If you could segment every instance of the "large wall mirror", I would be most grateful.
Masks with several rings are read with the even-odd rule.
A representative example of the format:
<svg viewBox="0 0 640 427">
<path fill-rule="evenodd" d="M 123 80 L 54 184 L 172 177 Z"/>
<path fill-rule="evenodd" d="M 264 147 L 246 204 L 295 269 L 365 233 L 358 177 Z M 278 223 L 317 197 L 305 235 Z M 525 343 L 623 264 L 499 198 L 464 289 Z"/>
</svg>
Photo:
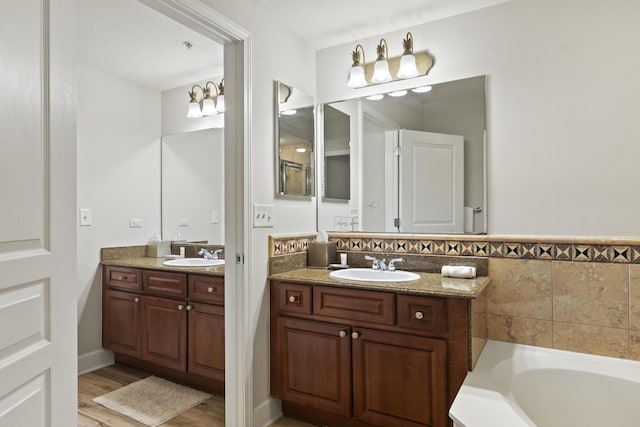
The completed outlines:
<svg viewBox="0 0 640 427">
<path fill-rule="evenodd" d="M 310 96 L 291 86 L 276 80 L 274 86 L 275 113 L 275 143 L 276 197 L 310 198 L 314 195 L 315 185 L 314 173 L 315 132 L 314 99 Z"/>
<path fill-rule="evenodd" d="M 325 231 L 345 231 L 468 234 L 487 233 L 486 126 L 485 75 L 470 78 L 327 104 L 320 106 L 321 138 L 318 159 L 319 198 L 318 203 L 318 229 Z"/>
<path fill-rule="evenodd" d="M 213 128 L 166 136 L 162 137 L 161 152 L 162 167 L 161 172 L 162 235 L 164 240 L 182 240 L 205 243 L 212 245 L 224 245 L 224 128 Z"/>
</svg>

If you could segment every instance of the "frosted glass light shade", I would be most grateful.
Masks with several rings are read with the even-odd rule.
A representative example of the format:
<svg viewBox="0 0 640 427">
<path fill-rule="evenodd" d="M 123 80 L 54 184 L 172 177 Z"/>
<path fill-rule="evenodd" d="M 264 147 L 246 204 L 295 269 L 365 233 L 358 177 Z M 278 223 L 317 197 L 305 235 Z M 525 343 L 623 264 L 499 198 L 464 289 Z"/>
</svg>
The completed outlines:
<svg viewBox="0 0 640 427">
<path fill-rule="evenodd" d="M 225 104 L 224 95 L 219 95 L 217 98 L 217 102 L 216 109 L 218 113 L 224 113 L 225 109 Z"/>
<path fill-rule="evenodd" d="M 387 60 L 377 60 L 374 65 L 374 72 L 372 78 L 372 83 L 383 83 L 391 81 L 392 77 L 389 70 L 389 65 Z"/>
<path fill-rule="evenodd" d="M 201 118 L 203 115 L 201 109 L 200 111 L 200 106 L 198 102 L 190 102 L 188 108 L 187 118 Z"/>
<path fill-rule="evenodd" d="M 348 83 L 348 86 L 354 88 L 362 87 L 367 85 L 364 68 L 363 66 L 353 66 L 350 71 L 350 75 Z"/>
<path fill-rule="evenodd" d="M 402 79 L 415 77 L 419 75 L 418 69 L 417 69 L 415 56 L 412 54 L 408 54 L 402 56 L 400 60 L 400 64 L 398 72 L 397 77 Z"/>
<path fill-rule="evenodd" d="M 203 116 L 207 116 L 216 115 L 217 113 L 214 101 L 212 98 L 206 98 L 203 100 L 202 107 L 202 114 Z"/>
</svg>

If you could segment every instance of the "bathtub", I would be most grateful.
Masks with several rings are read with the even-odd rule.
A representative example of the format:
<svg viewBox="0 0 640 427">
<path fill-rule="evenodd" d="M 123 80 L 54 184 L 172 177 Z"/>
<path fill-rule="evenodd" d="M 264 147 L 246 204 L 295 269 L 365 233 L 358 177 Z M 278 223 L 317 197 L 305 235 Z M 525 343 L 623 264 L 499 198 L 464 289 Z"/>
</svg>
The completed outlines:
<svg viewBox="0 0 640 427">
<path fill-rule="evenodd" d="M 482 353 L 474 370 L 468 374 L 451 407 L 449 414 L 456 427 L 518 427 L 523 426 L 556 427 L 640 427 L 640 362 L 489 340 Z"/>
</svg>

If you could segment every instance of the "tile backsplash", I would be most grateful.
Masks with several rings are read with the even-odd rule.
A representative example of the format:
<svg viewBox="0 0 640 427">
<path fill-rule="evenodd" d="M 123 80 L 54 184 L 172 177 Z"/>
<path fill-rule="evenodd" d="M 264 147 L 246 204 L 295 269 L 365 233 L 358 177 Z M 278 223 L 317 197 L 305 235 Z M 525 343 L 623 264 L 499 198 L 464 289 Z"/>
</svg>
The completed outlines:
<svg viewBox="0 0 640 427">
<path fill-rule="evenodd" d="M 612 238 L 553 237 L 537 236 L 420 235 L 359 233 L 329 233 L 329 239 L 337 243 L 338 252 L 346 252 L 350 259 L 358 259 L 369 252 L 390 255 L 425 255 L 435 267 L 438 258 L 451 263 L 475 265 L 483 258 L 488 262 L 488 270 L 478 270 L 491 278 L 486 300 L 488 334 L 490 339 L 624 358 L 640 360 L 640 240 Z M 314 235 L 270 239 L 270 255 L 305 252 L 308 241 L 313 241 Z"/>
</svg>

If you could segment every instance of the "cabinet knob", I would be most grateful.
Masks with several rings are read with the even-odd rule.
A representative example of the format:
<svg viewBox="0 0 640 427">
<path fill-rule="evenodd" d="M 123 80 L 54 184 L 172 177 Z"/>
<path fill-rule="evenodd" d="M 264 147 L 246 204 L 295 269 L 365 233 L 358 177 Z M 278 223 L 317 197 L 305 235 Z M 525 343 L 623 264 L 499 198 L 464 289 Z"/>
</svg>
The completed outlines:
<svg viewBox="0 0 640 427">
<path fill-rule="evenodd" d="M 359 338 L 359 333 L 355 331 L 351 333 L 351 335 L 354 340 Z"/>
<path fill-rule="evenodd" d="M 134 300 L 135 303 L 138 303 L 139 302 L 139 298 L 137 297 L 135 297 Z"/>
<path fill-rule="evenodd" d="M 214 289 L 212 287 L 208 287 L 207 291 L 208 293 L 212 293 Z"/>
<path fill-rule="evenodd" d="M 129 278 L 127 276 L 123 276 L 122 275 L 121 280 L 125 281 Z"/>
<path fill-rule="evenodd" d="M 289 296 L 288 300 L 290 301 L 288 302 L 294 303 L 298 301 L 298 297 L 292 295 L 290 296 Z"/>
<path fill-rule="evenodd" d="M 178 310 L 182 310 L 183 309 L 183 305 L 178 305 Z"/>
<path fill-rule="evenodd" d="M 339 333 L 339 337 L 342 338 L 346 337 L 347 334 L 346 331 L 342 330 Z"/>
<path fill-rule="evenodd" d="M 192 306 L 191 305 L 187 305 L 186 308 L 187 312 L 188 311 L 192 309 Z"/>
<path fill-rule="evenodd" d="M 424 318 L 424 316 L 423 312 L 420 311 L 416 311 L 414 316 L 415 316 L 416 319 L 420 320 Z"/>
</svg>

